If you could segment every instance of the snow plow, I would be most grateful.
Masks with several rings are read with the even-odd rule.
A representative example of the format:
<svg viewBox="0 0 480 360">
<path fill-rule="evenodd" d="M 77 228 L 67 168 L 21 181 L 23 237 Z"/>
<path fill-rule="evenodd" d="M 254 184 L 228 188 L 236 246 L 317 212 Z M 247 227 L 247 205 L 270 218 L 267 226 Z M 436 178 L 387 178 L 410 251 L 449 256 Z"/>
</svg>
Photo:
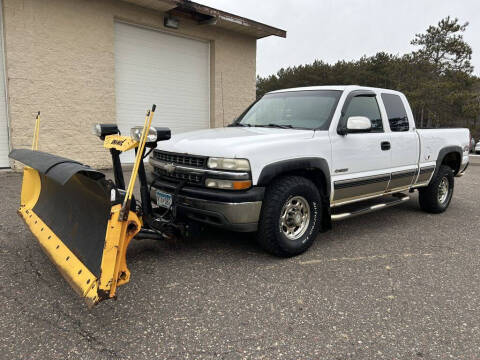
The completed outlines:
<svg viewBox="0 0 480 360">
<path fill-rule="evenodd" d="M 170 129 L 151 127 L 155 109 L 155 104 L 147 113 L 143 127 L 132 128 L 131 136 L 122 136 L 115 124 L 96 124 L 95 133 L 104 143 L 104 147 L 110 151 L 113 163 L 114 181 L 107 179 L 105 174 L 73 160 L 38 151 L 38 142 L 40 123 L 40 113 L 37 115 L 32 149 L 14 149 L 9 157 L 24 164 L 23 177 L 20 206 L 18 213 L 25 222 L 45 252 L 74 290 L 82 297 L 90 307 L 104 300 L 116 297 L 117 287 L 130 281 L 130 273 L 126 264 L 126 250 L 132 238 L 162 239 L 171 236 L 176 231 L 172 221 L 153 215 L 143 162 L 147 150 L 155 148 L 158 141 L 170 139 Z M 136 155 L 131 177 L 126 187 L 119 154 L 126 151 L 135 151 Z M 137 176 L 140 183 L 141 203 L 136 200 L 133 191 Z"/>
</svg>

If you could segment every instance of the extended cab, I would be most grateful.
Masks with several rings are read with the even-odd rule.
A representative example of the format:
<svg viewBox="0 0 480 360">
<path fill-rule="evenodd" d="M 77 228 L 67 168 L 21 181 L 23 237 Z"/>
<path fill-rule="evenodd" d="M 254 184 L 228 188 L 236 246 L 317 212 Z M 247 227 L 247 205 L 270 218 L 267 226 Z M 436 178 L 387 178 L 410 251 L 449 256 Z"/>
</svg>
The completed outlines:
<svg viewBox="0 0 480 360">
<path fill-rule="evenodd" d="M 205 223 L 238 231 L 257 231 L 259 243 L 268 251 L 279 256 L 291 256 L 303 252 L 311 245 L 320 229 L 328 229 L 332 220 L 337 220 L 387 207 L 408 200 L 408 193 L 418 189 L 420 207 L 427 212 L 438 213 L 446 210 L 452 198 L 455 176 L 462 175 L 469 163 L 469 131 L 464 129 L 417 130 L 408 101 L 402 93 L 392 90 L 354 86 L 321 86 L 273 91 L 252 104 L 230 127 L 197 131 L 175 135 L 169 141 L 161 142 L 150 158 L 151 170 L 148 174 L 152 197 L 158 207 L 173 208 L 174 214 Z"/>
</svg>

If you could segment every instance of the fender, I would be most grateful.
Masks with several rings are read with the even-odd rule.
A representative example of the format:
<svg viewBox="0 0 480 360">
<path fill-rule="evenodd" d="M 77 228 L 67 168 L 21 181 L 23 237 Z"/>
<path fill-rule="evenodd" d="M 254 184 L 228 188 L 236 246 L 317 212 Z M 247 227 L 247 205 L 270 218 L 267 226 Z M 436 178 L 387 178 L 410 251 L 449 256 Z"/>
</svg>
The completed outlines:
<svg viewBox="0 0 480 360">
<path fill-rule="evenodd" d="M 313 170 L 311 169 L 319 170 L 323 173 L 326 186 L 326 198 L 329 199 L 331 191 L 331 183 L 329 166 L 326 160 L 322 158 L 301 158 L 299 159 L 293 159 L 285 160 L 269 164 L 262 169 L 257 184 L 259 186 L 265 186 L 277 176 L 286 173 L 298 170 Z"/>
<path fill-rule="evenodd" d="M 457 169 L 453 169 L 454 171 L 454 176 L 458 173 L 460 169 L 463 156 L 463 152 L 461 147 L 459 146 L 449 146 L 442 148 L 439 152 L 439 154 L 436 161 L 436 166 L 435 171 L 432 178 L 436 176 L 443 161 L 447 154 L 452 153 L 458 153 L 460 158 L 460 163 L 458 168 Z"/>
</svg>

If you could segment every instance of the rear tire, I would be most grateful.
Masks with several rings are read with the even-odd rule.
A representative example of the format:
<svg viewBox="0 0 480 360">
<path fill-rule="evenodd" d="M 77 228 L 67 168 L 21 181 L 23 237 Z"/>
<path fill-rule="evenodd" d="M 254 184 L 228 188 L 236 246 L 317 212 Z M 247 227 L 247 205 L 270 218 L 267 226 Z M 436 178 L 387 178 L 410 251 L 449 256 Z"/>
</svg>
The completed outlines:
<svg viewBox="0 0 480 360">
<path fill-rule="evenodd" d="M 454 180 L 453 171 L 449 166 L 441 165 L 438 172 L 427 187 L 419 189 L 419 202 L 421 209 L 427 212 L 436 214 L 444 212 L 448 207 L 452 198 L 454 186 Z"/>
<path fill-rule="evenodd" d="M 287 176 L 275 180 L 267 189 L 265 198 L 263 203 L 257 238 L 258 243 L 268 252 L 279 257 L 291 257 L 305 252 L 313 243 L 319 231 L 321 223 L 322 202 L 318 189 L 310 180 L 299 176 Z"/>
</svg>

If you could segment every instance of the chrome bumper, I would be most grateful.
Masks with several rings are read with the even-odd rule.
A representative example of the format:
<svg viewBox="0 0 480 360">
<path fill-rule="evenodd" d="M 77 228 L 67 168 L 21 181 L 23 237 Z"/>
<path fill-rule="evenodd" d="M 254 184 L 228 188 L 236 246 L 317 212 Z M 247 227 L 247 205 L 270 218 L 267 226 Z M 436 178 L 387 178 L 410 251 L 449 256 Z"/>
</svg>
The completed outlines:
<svg viewBox="0 0 480 360">
<path fill-rule="evenodd" d="M 462 164 L 458 173 L 456 176 L 457 177 L 461 177 L 466 174 L 465 173 L 469 165 L 469 162 L 465 163 L 467 164 Z"/>
<path fill-rule="evenodd" d="M 190 219 L 216 226 L 236 231 L 247 232 L 251 232 L 257 230 L 262 205 L 262 201 L 244 202 L 235 203 L 214 201 L 195 198 L 182 195 L 177 195 L 176 200 L 176 204 L 178 213 L 185 216 Z M 151 199 L 155 202 L 157 189 L 152 188 L 151 193 Z"/>
</svg>

